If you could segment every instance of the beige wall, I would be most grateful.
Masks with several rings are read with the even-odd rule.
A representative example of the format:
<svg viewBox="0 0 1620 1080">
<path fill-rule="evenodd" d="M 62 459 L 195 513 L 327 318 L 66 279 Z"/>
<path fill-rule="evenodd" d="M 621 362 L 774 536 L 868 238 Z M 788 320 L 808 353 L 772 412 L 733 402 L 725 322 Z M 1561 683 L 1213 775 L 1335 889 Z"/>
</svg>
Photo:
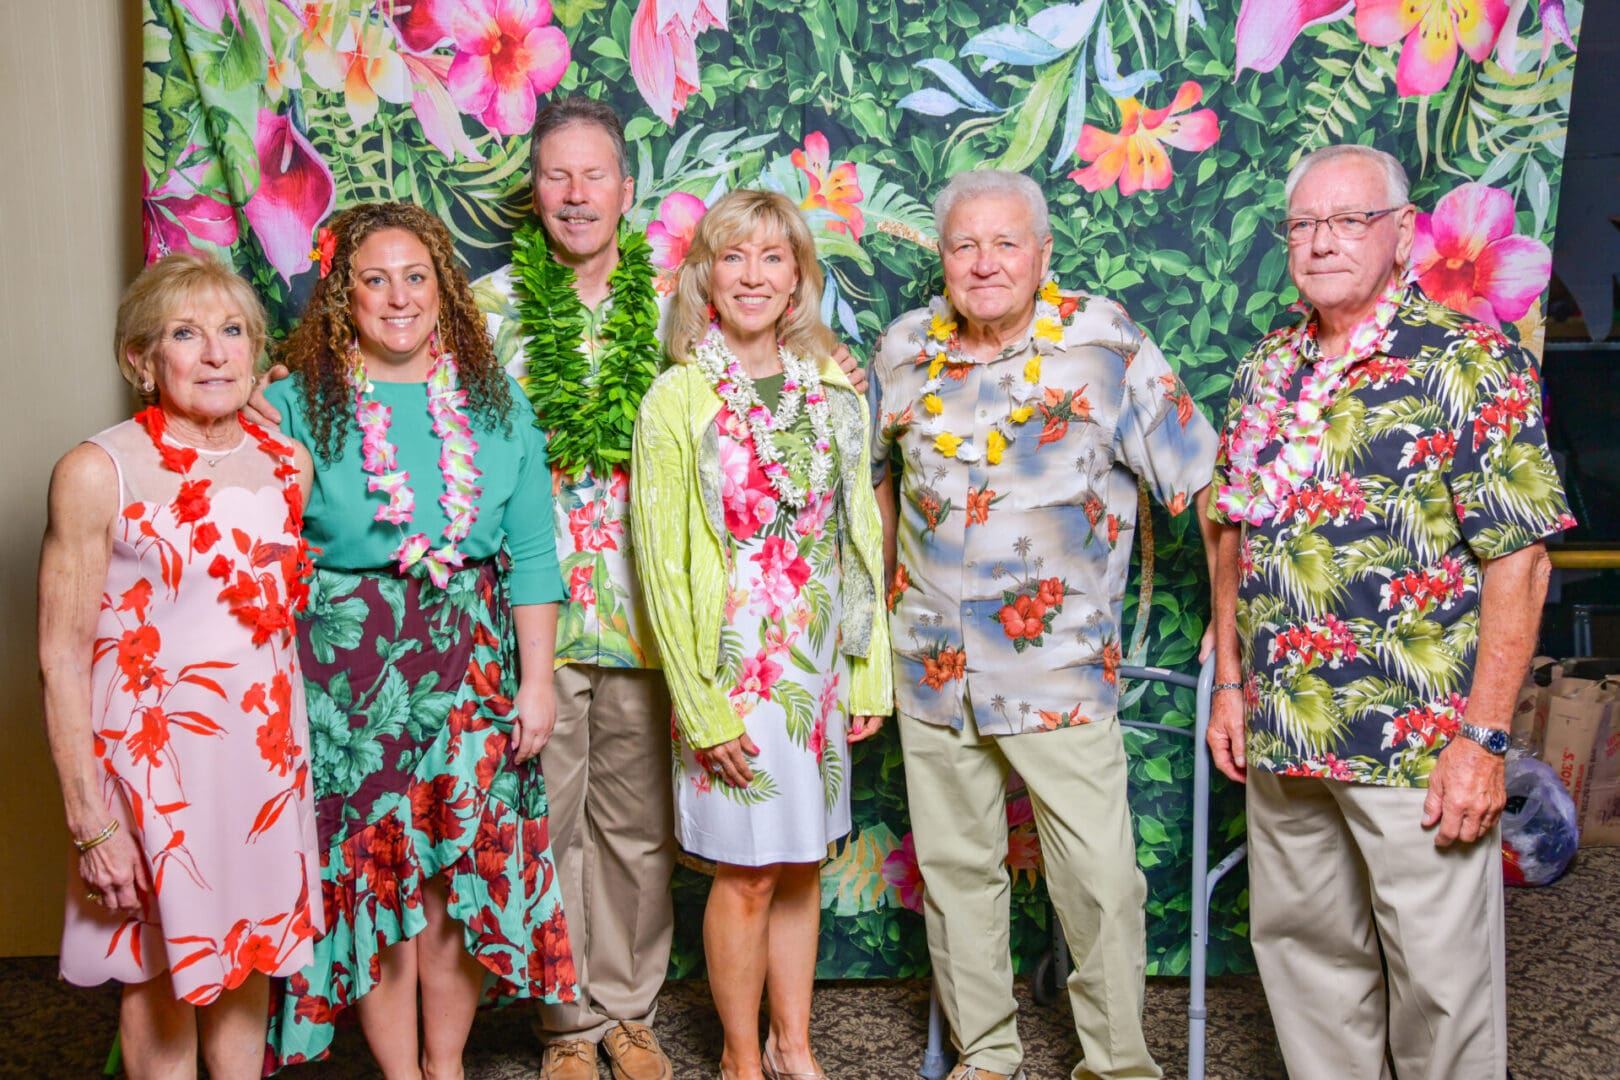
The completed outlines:
<svg viewBox="0 0 1620 1080">
<path fill-rule="evenodd" d="M 58 790 L 41 728 L 35 633 L 35 573 L 50 467 L 74 442 L 128 415 L 130 405 L 115 370 L 110 341 L 118 295 L 139 267 L 138 80 L 138 5 L 120 0 L 0 0 L 0 204 L 0 493 L 0 710 L 4 771 L 0 784 L 0 955 L 55 954 L 60 933 L 65 866 L 69 855 Z"/>
</svg>

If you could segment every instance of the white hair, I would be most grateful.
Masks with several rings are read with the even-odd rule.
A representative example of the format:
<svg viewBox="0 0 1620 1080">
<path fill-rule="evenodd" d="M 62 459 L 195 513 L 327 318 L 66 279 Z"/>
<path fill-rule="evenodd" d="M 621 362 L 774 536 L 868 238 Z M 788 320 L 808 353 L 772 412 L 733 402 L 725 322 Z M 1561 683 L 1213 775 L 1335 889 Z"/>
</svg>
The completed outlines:
<svg viewBox="0 0 1620 1080">
<path fill-rule="evenodd" d="M 1291 202 L 1294 191 L 1307 173 L 1316 167 L 1343 158 L 1354 157 L 1377 165 L 1384 174 L 1389 208 L 1404 207 L 1409 201 L 1409 183 L 1406 171 L 1401 162 L 1391 154 L 1373 147 L 1359 144 L 1333 144 L 1315 150 L 1302 157 L 1290 171 L 1285 182 L 1285 205 Z"/>
<path fill-rule="evenodd" d="M 1029 177 L 1021 173 L 997 169 L 977 169 L 954 174 L 935 199 L 933 212 L 936 235 L 943 239 L 945 224 L 952 210 L 964 200 L 985 196 L 1013 196 L 1021 199 L 1027 204 L 1032 228 L 1038 241 L 1044 241 L 1051 236 L 1046 198 L 1040 186 Z"/>
</svg>

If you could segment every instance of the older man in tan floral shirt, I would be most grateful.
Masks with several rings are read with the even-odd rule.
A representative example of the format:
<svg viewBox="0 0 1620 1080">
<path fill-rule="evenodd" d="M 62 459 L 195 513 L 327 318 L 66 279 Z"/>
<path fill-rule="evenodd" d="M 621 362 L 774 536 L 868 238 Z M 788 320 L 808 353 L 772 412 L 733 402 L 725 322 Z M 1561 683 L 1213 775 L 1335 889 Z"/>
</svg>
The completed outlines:
<svg viewBox="0 0 1620 1080">
<path fill-rule="evenodd" d="M 1175 514 L 1204 503 L 1216 447 L 1216 435 L 1162 355 L 1115 303 L 1046 281 L 1052 243 L 1043 194 L 1034 182 L 1018 174 L 985 170 L 955 176 L 935 204 L 948 298 L 901 317 L 887 332 L 871 367 L 878 417 L 873 460 L 886 463 L 879 485 L 894 572 L 890 601 L 900 725 L 915 846 L 925 886 L 925 916 L 937 987 L 961 1057 L 953 1078 L 1021 1076 L 1011 971 L 1004 801 L 1009 768 L 1018 769 L 1031 794 L 1049 885 L 1077 966 L 1068 987 L 1084 1058 L 1074 1078 L 1159 1077 L 1141 1033 L 1145 882 L 1138 868 L 1126 795 L 1126 761 L 1117 719 L 1121 611 L 1141 481 Z"/>
</svg>

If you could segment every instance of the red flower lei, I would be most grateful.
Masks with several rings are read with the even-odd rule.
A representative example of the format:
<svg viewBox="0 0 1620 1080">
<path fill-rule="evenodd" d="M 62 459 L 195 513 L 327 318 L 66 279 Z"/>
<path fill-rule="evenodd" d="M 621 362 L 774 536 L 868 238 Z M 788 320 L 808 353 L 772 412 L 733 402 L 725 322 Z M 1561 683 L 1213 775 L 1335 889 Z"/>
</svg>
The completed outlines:
<svg viewBox="0 0 1620 1080">
<path fill-rule="evenodd" d="M 270 613 L 270 621 L 291 626 L 291 616 L 306 609 L 309 593 L 308 581 L 313 572 L 312 550 L 303 537 L 303 501 L 301 489 L 293 481 L 297 472 L 288 445 L 239 415 L 238 421 L 246 434 L 255 440 L 257 448 L 275 461 L 274 477 L 281 483 L 287 514 L 283 528 L 298 539 L 289 557 L 283 563 L 286 598 L 281 611 Z M 168 418 L 159 406 L 149 406 L 135 416 L 159 453 L 163 468 L 183 475 L 188 474 L 199 456 L 195 448 L 170 445 L 164 441 Z M 178 522 L 195 524 L 194 539 L 203 535 L 220 536 L 218 526 L 207 518 L 212 506 L 208 493 L 211 479 L 184 480 L 171 508 Z M 231 612 L 255 630 L 255 645 L 266 639 L 264 614 L 228 582 L 219 597 L 230 605 Z"/>
</svg>

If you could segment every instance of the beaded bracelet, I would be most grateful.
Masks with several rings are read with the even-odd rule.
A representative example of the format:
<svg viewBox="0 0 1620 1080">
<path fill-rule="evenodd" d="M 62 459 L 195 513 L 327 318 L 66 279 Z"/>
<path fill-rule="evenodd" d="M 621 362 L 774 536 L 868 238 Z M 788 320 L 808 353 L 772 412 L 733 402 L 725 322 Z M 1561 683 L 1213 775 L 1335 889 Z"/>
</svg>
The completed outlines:
<svg viewBox="0 0 1620 1080">
<path fill-rule="evenodd" d="M 1227 690 L 1242 690 L 1244 686 L 1243 681 L 1230 681 L 1215 684 L 1212 689 L 1212 694 Z"/>
<path fill-rule="evenodd" d="M 80 856 L 105 842 L 115 834 L 119 826 L 119 821 L 115 817 L 97 835 L 86 840 L 71 838 Z"/>
</svg>

